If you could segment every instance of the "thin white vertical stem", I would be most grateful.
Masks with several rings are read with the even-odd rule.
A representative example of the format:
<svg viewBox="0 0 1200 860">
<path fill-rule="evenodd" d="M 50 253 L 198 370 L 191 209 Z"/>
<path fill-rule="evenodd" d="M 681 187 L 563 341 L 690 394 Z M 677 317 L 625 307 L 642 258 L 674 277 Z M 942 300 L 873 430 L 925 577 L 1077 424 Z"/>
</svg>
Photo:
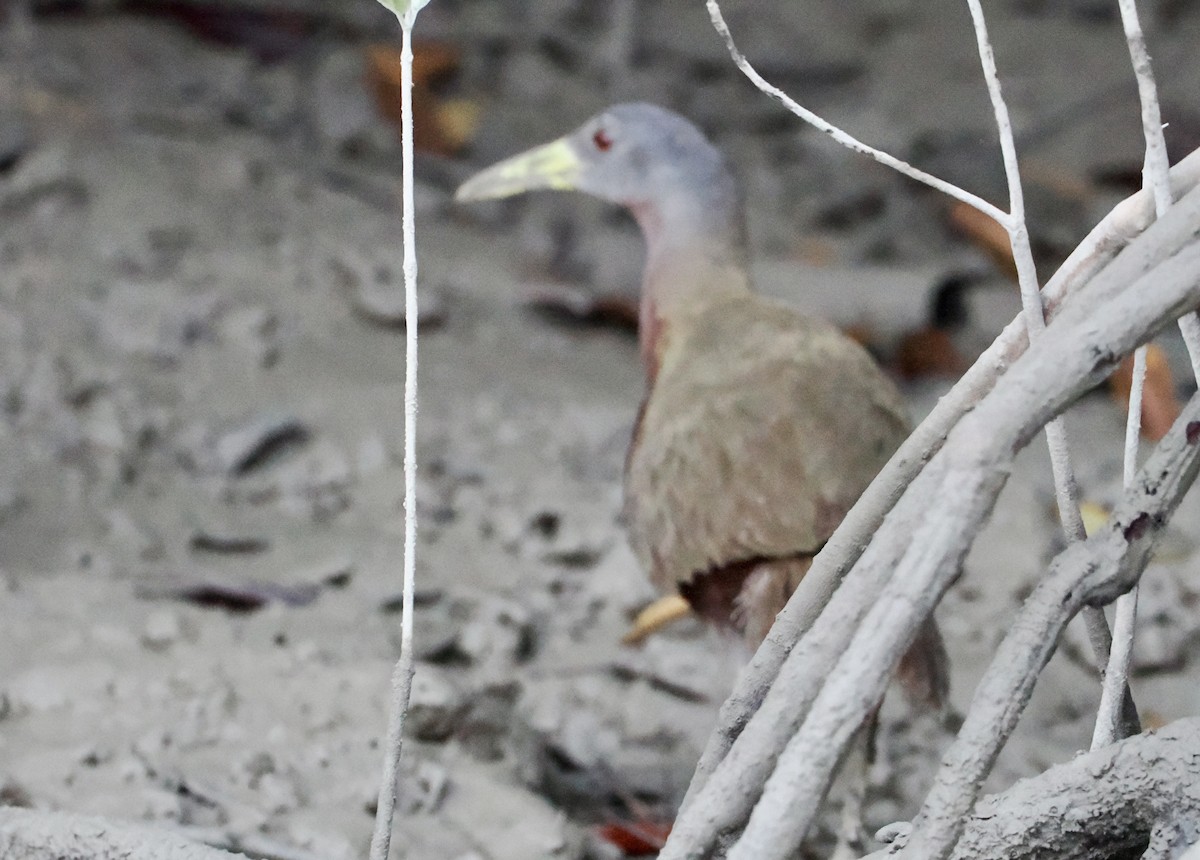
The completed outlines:
<svg viewBox="0 0 1200 860">
<path fill-rule="evenodd" d="M 1151 189 L 1154 198 L 1156 217 L 1161 217 L 1173 202 L 1169 176 L 1169 163 L 1153 70 L 1137 11 L 1136 0 L 1118 0 L 1129 50 L 1138 88 L 1146 150 L 1143 173 L 1145 187 Z M 1195 378 L 1200 383 L 1200 317 L 1192 312 L 1180 320 L 1179 326 L 1188 351 Z"/>
<path fill-rule="evenodd" d="M 1146 149 L 1143 172 L 1143 184 L 1153 195 L 1156 217 L 1162 217 L 1173 203 L 1169 177 L 1169 165 L 1152 66 L 1139 19 L 1135 0 L 1118 0 L 1131 61 L 1137 82 Z M 1107 669 L 1092 740 L 1092 750 L 1111 743 L 1120 737 L 1119 700 L 1127 683 L 1135 637 L 1138 588 L 1136 583 L 1132 590 L 1119 598 L 1116 603 L 1113 645 Z M 1133 366 L 1126 432 L 1123 475 L 1126 489 L 1130 487 L 1135 475 L 1141 427 L 1141 416 L 1146 365 L 1146 346 L 1136 350 Z M 1198 379 L 1200 379 L 1200 326 L 1194 314 L 1179 324 Z"/>
<path fill-rule="evenodd" d="M 1007 226 L 1020 288 L 1023 309 L 1031 343 L 1045 330 L 1045 315 L 1026 223 L 1022 183 L 1009 113 L 1004 99 L 984 16 L 979 0 L 967 0 L 974 26 L 980 59 L 996 123 L 1009 192 L 1009 220 Z M 1071 540 L 1083 536 L 1082 519 L 1078 510 L 1074 477 L 1060 421 L 1056 421 L 1046 428 L 1051 441 L 1052 466 L 1062 520 Z M 1050 428 L 1060 424 L 1059 430 L 1052 435 Z M 1056 435 L 1063 440 L 1057 445 Z"/>
<path fill-rule="evenodd" d="M 1131 591 L 1117 599 L 1112 644 L 1091 744 L 1093 750 L 1113 742 L 1121 736 L 1120 723 L 1121 698 L 1128 683 L 1129 668 L 1131 664 L 1135 633 L 1138 587 L 1136 584 Z M 1123 469 L 1123 483 L 1126 490 L 1131 487 L 1136 475 L 1140 436 L 1144 384 L 1146 372 L 1146 346 L 1136 349 L 1133 363 L 1126 429 Z"/>
<path fill-rule="evenodd" d="M 1094 750 L 1114 742 L 1120 737 L 1120 712 L 1122 691 L 1127 684 L 1134 642 L 1138 594 L 1137 585 L 1117 600 L 1113 633 L 1113 644 L 1107 669 L 1091 745 Z"/>
<path fill-rule="evenodd" d="M 1091 746 L 1094 751 L 1119 739 L 1121 699 L 1128 680 L 1135 635 L 1138 587 L 1135 583 L 1134 589 L 1117 599 L 1111 649 L 1106 670 Z M 1141 428 L 1141 418 L 1146 365 L 1146 346 L 1136 349 L 1133 363 L 1126 429 L 1123 469 L 1123 483 L 1126 490 L 1132 486 L 1136 474 Z"/>
<path fill-rule="evenodd" d="M 1179 320 L 1179 327 L 1189 355 L 1194 377 L 1200 384 L 1200 316 L 1195 311 L 1186 315 Z"/>
<path fill-rule="evenodd" d="M 1160 217 L 1173 203 L 1169 174 L 1169 163 L 1154 75 L 1148 50 L 1137 12 L 1136 0 L 1118 0 L 1127 42 L 1138 88 L 1146 150 L 1143 172 L 1144 187 L 1151 189 L 1155 203 L 1156 217 Z M 1195 377 L 1200 383 L 1200 318 L 1194 312 L 1181 319 L 1179 324 L 1189 355 Z"/>
<path fill-rule="evenodd" d="M 1154 76 L 1148 51 L 1139 19 L 1135 0 L 1118 0 L 1119 7 L 1138 89 L 1144 138 L 1146 147 L 1143 175 L 1145 187 L 1152 189 L 1157 217 L 1161 217 L 1173 203 L 1169 177 L 1169 164 Z"/>
<path fill-rule="evenodd" d="M 1125 489 L 1129 489 L 1136 474 L 1141 428 L 1142 405 L 1146 372 L 1146 347 L 1141 347 L 1134 353 L 1129 407 L 1127 417 L 1123 467 L 1123 484 Z"/>
<path fill-rule="evenodd" d="M 1022 304 L 1031 343 L 1041 334 L 1045 327 L 1045 314 L 1025 218 L 1023 190 L 1011 121 L 1000 83 L 984 15 L 979 0 L 967 0 L 973 22 L 980 59 L 997 127 L 1010 198 L 1008 229 L 1022 298 Z M 1065 535 L 1069 541 L 1082 540 L 1086 535 L 1078 501 L 1078 487 L 1071 460 L 1064 422 L 1060 416 L 1045 427 L 1058 510 Z M 1099 666 L 1104 666 L 1110 657 L 1111 635 L 1102 609 L 1089 608 L 1083 613 L 1095 658 Z"/>
<path fill-rule="evenodd" d="M 404 538 L 401 649 L 392 677 L 392 697 L 383 768 L 369 860 L 388 860 L 392 823 L 397 800 L 399 767 L 403 742 L 403 731 L 410 698 L 414 668 L 413 643 L 416 531 L 415 489 L 416 485 L 417 340 L 418 314 L 416 286 L 417 268 L 415 241 L 413 179 L 412 54 L 411 30 L 415 18 L 415 8 L 400 18 L 402 29 L 402 188 L 406 350 L 404 440 Z"/>
</svg>

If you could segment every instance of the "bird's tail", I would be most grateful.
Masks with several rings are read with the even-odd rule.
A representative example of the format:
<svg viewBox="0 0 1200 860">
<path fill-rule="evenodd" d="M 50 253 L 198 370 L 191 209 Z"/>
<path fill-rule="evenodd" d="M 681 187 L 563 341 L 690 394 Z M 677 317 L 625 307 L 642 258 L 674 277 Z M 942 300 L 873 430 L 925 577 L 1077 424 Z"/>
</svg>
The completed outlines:
<svg viewBox="0 0 1200 860">
<path fill-rule="evenodd" d="M 896 674 L 908 700 L 915 709 L 941 710 L 947 704 L 949 689 L 949 660 L 942 636 L 932 616 L 921 626 L 916 638 L 900 661 Z"/>
</svg>

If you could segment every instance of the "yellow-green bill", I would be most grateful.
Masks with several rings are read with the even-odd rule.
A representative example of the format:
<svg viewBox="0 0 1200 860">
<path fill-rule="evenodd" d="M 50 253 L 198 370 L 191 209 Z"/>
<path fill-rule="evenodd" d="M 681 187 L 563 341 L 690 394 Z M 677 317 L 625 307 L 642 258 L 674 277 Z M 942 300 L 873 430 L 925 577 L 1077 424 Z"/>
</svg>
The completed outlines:
<svg viewBox="0 0 1200 860">
<path fill-rule="evenodd" d="M 567 139 L 563 138 L 502 161 L 480 172 L 459 187 L 455 195 L 457 201 L 472 201 L 502 198 L 537 189 L 572 190 L 576 188 L 583 164 Z"/>
</svg>

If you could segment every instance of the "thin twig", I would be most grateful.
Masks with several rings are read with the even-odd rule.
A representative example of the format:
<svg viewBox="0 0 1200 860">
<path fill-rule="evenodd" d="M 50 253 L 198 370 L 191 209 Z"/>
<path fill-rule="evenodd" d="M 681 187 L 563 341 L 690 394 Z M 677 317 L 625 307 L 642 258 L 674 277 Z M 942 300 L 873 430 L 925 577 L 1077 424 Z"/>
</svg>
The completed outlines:
<svg viewBox="0 0 1200 860">
<path fill-rule="evenodd" d="M 1105 673 L 1091 745 L 1093 750 L 1116 741 L 1126 734 L 1122 729 L 1121 710 L 1124 693 L 1128 686 L 1128 679 L 1134 645 L 1139 585 L 1135 585 L 1131 590 L 1117 599 L 1111 649 Z M 1123 460 L 1123 485 L 1127 490 L 1132 486 L 1136 473 L 1141 427 L 1147 348 L 1144 344 L 1134 351 Z"/>
<path fill-rule="evenodd" d="M 844 147 L 865 155 L 919 182 L 942 192 L 980 211 L 1007 227 L 1010 215 L 982 198 L 955 185 L 921 170 L 861 141 L 802 106 L 777 87 L 765 80 L 738 49 L 727 26 L 717 0 L 706 0 L 712 23 L 722 37 L 735 64 L 762 92 L 776 99 L 802 120 L 828 135 Z"/>
<path fill-rule="evenodd" d="M 1023 307 L 1032 339 L 1045 328 L 1045 317 L 1026 224 L 1023 191 L 1013 133 L 1006 102 L 1003 95 L 982 9 L 978 0 L 967 0 L 971 14 L 983 73 L 996 122 L 1009 195 L 1008 220 L 999 222 L 1007 227 L 1014 255 Z"/>
<path fill-rule="evenodd" d="M 1154 75 L 1144 35 L 1140 23 L 1135 0 L 1117 0 L 1138 88 L 1144 139 L 1146 145 L 1143 186 L 1152 189 L 1157 214 L 1160 218 L 1174 202 L 1169 179 L 1169 163 Z"/>
<path fill-rule="evenodd" d="M 1143 130 L 1146 146 L 1143 186 L 1152 189 L 1156 213 L 1159 218 L 1172 205 L 1175 195 L 1170 176 L 1168 156 L 1154 74 L 1144 35 L 1138 17 L 1135 0 L 1118 0 L 1132 64 L 1138 88 Z M 1200 383 L 1200 319 L 1194 313 L 1180 320 L 1180 326 L 1196 379 Z"/>
<path fill-rule="evenodd" d="M 1010 221 L 1007 225 L 1019 283 L 1023 310 L 1026 316 L 1030 339 L 1035 340 L 1045 328 L 1045 314 L 1025 217 L 1023 191 L 1011 122 L 1001 86 L 980 0 L 967 0 L 973 23 L 981 63 L 997 127 L 1010 198 Z M 1071 460 L 1064 422 L 1059 417 L 1045 428 L 1060 521 L 1068 541 L 1084 539 L 1086 534 L 1078 502 L 1078 486 Z M 1111 633 L 1102 609 L 1090 607 L 1084 616 L 1097 665 L 1103 668 L 1110 658 Z M 1128 724 L 1136 723 L 1136 711 L 1124 685 L 1119 690 L 1122 704 L 1126 706 Z"/>
<path fill-rule="evenodd" d="M 417 9 L 415 3 L 404 16 L 398 15 L 402 31 L 401 63 L 403 196 L 403 227 L 406 347 L 404 441 L 404 547 L 400 654 L 392 675 L 392 696 L 383 767 L 370 853 L 371 860 L 388 860 L 392 825 L 397 800 L 400 757 L 402 752 L 404 723 L 410 699 L 414 669 L 413 629 L 416 534 L 416 442 L 418 310 L 416 284 L 417 268 L 415 242 L 413 178 L 412 45 L 411 33 Z"/>
</svg>

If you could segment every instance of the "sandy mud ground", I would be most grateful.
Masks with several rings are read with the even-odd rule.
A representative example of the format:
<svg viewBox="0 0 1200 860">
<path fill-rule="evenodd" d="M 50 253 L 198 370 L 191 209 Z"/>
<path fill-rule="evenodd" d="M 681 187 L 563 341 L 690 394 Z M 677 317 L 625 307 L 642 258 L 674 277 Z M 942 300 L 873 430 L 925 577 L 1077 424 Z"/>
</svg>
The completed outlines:
<svg viewBox="0 0 1200 860">
<path fill-rule="evenodd" d="M 403 330 L 392 312 L 400 284 L 397 139 L 363 83 L 365 46 L 396 34 L 371 0 L 337 4 L 264 1 L 237 9 L 292 9 L 295 17 L 207 30 L 170 3 L 32 3 L 0 20 L 0 803 L 150 821 L 261 856 L 341 860 L 366 854 L 389 678 L 399 639 Z M 603 4 L 436 2 L 423 13 L 418 35 L 454 45 L 459 66 L 436 98 L 470 103 L 480 119 L 459 156 L 422 154 L 417 181 L 422 297 L 417 682 L 396 848 L 412 860 L 614 857 L 593 826 L 615 820 L 669 818 L 743 654 L 720 635 L 687 621 L 634 649 L 618 644 L 631 616 L 655 596 L 625 544 L 619 519 L 621 462 L 643 383 L 632 336 L 616 327 L 572 323 L 528 308 L 529 295 L 550 290 L 631 294 L 638 282 L 640 240 L 626 218 L 583 198 L 547 196 L 461 211 L 449 194 L 474 168 L 565 131 L 610 101 L 639 97 L 691 115 L 730 153 L 745 186 L 762 287 L 873 335 L 887 357 L 898 336 L 925 323 L 934 290 L 955 273 L 975 279 L 954 343 L 969 360 L 1018 310 L 1015 292 L 984 255 L 948 228 L 944 203 L 806 131 L 733 71 L 698 2 L 640 3 L 638 25 L 626 32 Z M 1001 201 L 1002 180 L 964 8 L 953 2 L 826 3 L 731 5 L 731 22 L 763 72 L 858 134 Z M 1134 92 L 1112 3 L 992 2 L 997 50 L 1027 157 L 1034 232 L 1048 268 L 1120 197 L 1141 161 Z M 953 704 L 960 713 L 1019 602 L 1060 544 L 1043 443 L 1022 455 L 992 520 L 939 613 L 954 663 Z M 1151 723 L 1200 712 L 1200 592 L 1193 493 L 1146 578 L 1134 692 Z M 1066 759 L 1087 744 L 1099 691 L 1084 637 L 1075 630 L 1055 658 L 992 787 Z M 912 814 L 947 733 L 891 703 L 866 815 L 874 827 Z M 1146 4 L 1174 147 L 1200 144 L 1194 51 L 1200 17 L 1184 3 Z M 1086 498 L 1109 503 L 1120 487 L 1121 408 L 1100 391 L 1068 419 Z M 915 415 L 927 410 L 950 380 L 928 376 L 906 383 Z"/>
</svg>

